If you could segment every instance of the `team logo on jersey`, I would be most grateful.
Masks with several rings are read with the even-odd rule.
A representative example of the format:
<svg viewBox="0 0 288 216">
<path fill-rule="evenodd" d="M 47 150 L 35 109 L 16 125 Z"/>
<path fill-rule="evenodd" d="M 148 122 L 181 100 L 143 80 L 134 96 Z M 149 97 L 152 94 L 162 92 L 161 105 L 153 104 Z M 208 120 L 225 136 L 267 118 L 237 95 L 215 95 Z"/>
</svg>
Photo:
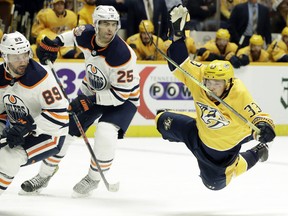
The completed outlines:
<svg viewBox="0 0 288 216">
<path fill-rule="evenodd" d="M 230 121 L 225 118 L 217 109 L 210 107 L 207 105 L 197 102 L 197 104 L 201 110 L 201 119 L 207 124 L 208 128 L 213 129 L 218 129 L 224 126 L 225 126 L 229 125 Z"/>
<path fill-rule="evenodd" d="M 108 84 L 107 79 L 105 75 L 100 69 L 95 66 L 91 64 L 88 64 L 86 68 L 86 70 L 88 73 L 88 79 L 91 87 L 96 90 L 99 91 L 103 90 Z"/>
<path fill-rule="evenodd" d="M 7 94 L 8 95 L 4 95 L 3 100 L 4 106 L 7 114 L 11 123 L 15 123 L 17 120 L 18 119 L 29 114 L 29 111 L 24 103 L 19 97 L 15 95 Z"/>
<path fill-rule="evenodd" d="M 171 127 L 171 126 L 173 119 L 169 117 L 167 117 L 164 121 L 163 123 L 164 127 L 165 130 L 169 130 Z"/>
</svg>

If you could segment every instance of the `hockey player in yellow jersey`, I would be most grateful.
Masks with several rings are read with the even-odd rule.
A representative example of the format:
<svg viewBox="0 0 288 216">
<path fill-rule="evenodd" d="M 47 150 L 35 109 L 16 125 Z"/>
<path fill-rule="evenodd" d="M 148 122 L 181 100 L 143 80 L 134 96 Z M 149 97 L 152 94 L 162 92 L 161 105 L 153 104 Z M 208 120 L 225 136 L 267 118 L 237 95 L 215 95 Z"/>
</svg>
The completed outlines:
<svg viewBox="0 0 288 216">
<path fill-rule="evenodd" d="M 46 36 L 51 39 L 53 39 L 59 34 L 71 30 L 76 27 L 77 23 L 77 15 L 73 11 L 65 9 L 65 0 L 52 0 L 52 8 L 46 8 L 39 11 L 36 17 L 36 21 L 33 24 L 31 31 L 32 36 L 36 38 L 36 44 L 39 44 L 42 39 Z M 61 48 L 59 52 L 61 58 L 84 58 L 80 51 L 73 46 L 68 46 L 70 47 Z M 36 46 L 34 45 L 31 49 L 35 52 Z"/>
<path fill-rule="evenodd" d="M 187 86 L 191 93 L 193 98 L 196 111 L 196 115 L 191 115 L 191 113 L 177 112 L 166 110 L 160 110 L 157 112 L 156 121 L 157 128 L 164 139 L 174 142 L 183 142 L 197 159 L 198 164 L 200 171 L 200 176 L 204 185 L 211 190 L 220 190 L 227 186 L 231 181 L 232 177 L 236 177 L 250 169 L 259 161 L 263 162 L 268 159 L 268 147 L 267 143 L 272 141 L 275 136 L 273 121 L 270 116 L 261 109 L 253 99 L 251 95 L 242 82 L 234 76 L 234 70 L 229 61 L 215 60 L 207 65 L 204 65 L 198 62 L 191 62 L 188 56 L 186 47 L 183 38 L 183 30 L 185 22 L 181 22 L 188 14 L 187 9 L 181 5 L 172 9 L 170 13 L 174 31 L 174 40 L 168 50 L 168 56 L 201 83 L 223 101 L 233 107 L 235 111 L 258 128 L 260 133 L 255 134 L 240 117 L 218 101 L 202 88 L 200 84 L 194 81 L 188 75 L 169 63 L 169 68 L 174 75 Z M 248 150 L 240 153 L 241 145 L 255 139 L 261 142 Z"/>
<path fill-rule="evenodd" d="M 137 56 L 137 60 L 162 60 L 164 59 L 161 54 L 157 51 L 150 38 L 153 38 L 154 43 L 157 44 L 158 48 L 163 51 L 165 52 L 164 44 L 163 40 L 155 35 L 153 35 L 154 31 L 154 27 L 153 23 L 149 20 L 142 20 L 139 25 L 139 33 L 135 34 L 131 36 L 126 40 L 127 44 L 134 50 Z"/>
<path fill-rule="evenodd" d="M 270 55 L 270 59 L 273 61 L 278 62 L 288 62 L 288 27 L 286 27 L 282 30 L 281 35 L 281 39 L 277 39 L 272 42 L 269 46 L 267 50 Z"/>
<path fill-rule="evenodd" d="M 216 38 L 207 42 L 204 46 L 199 49 L 197 54 L 196 61 L 204 61 L 221 60 L 225 60 L 230 61 L 234 68 L 238 68 L 242 65 L 241 64 L 239 60 L 236 56 L 236 54 L 238 47 L 235 43 L 229 42 L 230 38 L 230 34 L 228 30 L 220 28 L 216 33 Z"/>
<path fill-rule="evenodd" d="M 95 2 L 97 1 L 95 0 L 80 0 L 83 1 L 83 7 L 79 10 L 77 14 L 78 14 L 79 18 L 79 25 L 92 24 L 93 24 L 92 15 L 94 11 L 96 6 Z"/>
<path fill-rule="evenodd" d="M 264 41 L 261 35 L 259 35 L 253 34 L 249 41 L 250 42 L 249 46 L 244 47 L 239 50 L 238 49 L 237 56 L 240 61 L 242 66 L 247 65 L 251 62 L 268 62 L 270 61 L 269 57 L 269 53 L 265 50 L 263 49 Z"/>
</svg>

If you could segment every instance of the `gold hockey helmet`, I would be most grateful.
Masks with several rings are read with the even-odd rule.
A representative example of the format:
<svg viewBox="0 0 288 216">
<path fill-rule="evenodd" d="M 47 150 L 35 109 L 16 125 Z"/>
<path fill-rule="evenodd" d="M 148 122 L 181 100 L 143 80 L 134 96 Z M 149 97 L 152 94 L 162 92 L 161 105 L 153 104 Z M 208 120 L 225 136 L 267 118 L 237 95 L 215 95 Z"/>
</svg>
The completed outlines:
<svg viewBox="0 0 288 216">
<path fill-rule="evenodd" d="M 281 31 L 282 36 L 288 36 L 288 27 L 286 26 L 282 31 L 282 33 Z"/>
<path fill-rule="evenodd" d="M 220 28 L 216 33 L 216 38 L 229 40 L 230 38 L 230 34 L 228 30 L 226 29 Z"/>
<path fill-rule="evenodd" d="M 261 46 L 264 44 L 264 41 L 261 35 L 257 35 L 256 34 L 252 35 L 252 36 L 249 41 L 250 43 L 251 44 Z"/>
<path fill-rule="evenodd" d="M 234 77 L 234 71 L 233 67 L 229 61 L 219 60 L 214 60 L 208 64 L 204 71 L 204 79 L 210 79 L 221 80 L 225 80 L 227 85 L 229 83 L 230 83 Z"/>
<path fill-rule="evenodd" d="M 139 25 L 139 32 L 146 32 L 147 29 L 147 32 L 152 33 L 154 33 L 154 27 L 153 23 L 149 20 L 142 20 Z M 145 29 L 146 27 L 146 31 Z"/>
</svg>

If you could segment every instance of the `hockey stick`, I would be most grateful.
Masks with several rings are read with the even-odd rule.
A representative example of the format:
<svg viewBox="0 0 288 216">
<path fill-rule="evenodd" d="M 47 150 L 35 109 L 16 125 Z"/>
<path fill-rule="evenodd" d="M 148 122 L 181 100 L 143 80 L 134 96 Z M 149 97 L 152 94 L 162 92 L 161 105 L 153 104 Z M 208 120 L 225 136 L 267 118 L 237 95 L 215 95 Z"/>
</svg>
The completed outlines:
<svg viewBox="0 0 288 216">
<path fill-rule="evenodd" d="M 96 165 L 99 173 L 108 191 L 113 192 L 117 192 L 119 189 L 119 182 L 112 184 L 109 183 L 104 175 L 102 170 L 90 144 L 87 137 L 77 116 L 74 112 L 72 112 L 72 116 L 75 123 L 78 128 L 80 133 L 83 138 L 88 149 L 90 153 L 90 154 L 95 162 Z M 54 69 L 54 67 L 51 61 L 49 60 L 46 61 L 46 62 L 50 68 L 61 90 L 65 98 L 69 101 L 68 97 L 64 89 L 62 84 L 59 79 Z"/>
<path fill-rule="evenodd" d="M 199 81 L 193 76 L 185 70 L 182 68 L 175 62 L 165 54 L 162 50 L 157 47 L 153 40 L 152 41 L 153 45 L 155 46 L 158 51 L 165 59 L 190 78 L 191 78 L 193 82 L 194 82 L 211 96 L 226 107 L 227 108 L 244 122 L 253 130 L 257 133 L 255 134 L 260 134 L 260 129 L 258 128 L 244 117 L 228 104 L 220 98 L 213 92 L 209 89 L 201 82 Z M 145 29 L 146 33 L 147 31 L 145 25 L 143 25 Z"/>
</svg>

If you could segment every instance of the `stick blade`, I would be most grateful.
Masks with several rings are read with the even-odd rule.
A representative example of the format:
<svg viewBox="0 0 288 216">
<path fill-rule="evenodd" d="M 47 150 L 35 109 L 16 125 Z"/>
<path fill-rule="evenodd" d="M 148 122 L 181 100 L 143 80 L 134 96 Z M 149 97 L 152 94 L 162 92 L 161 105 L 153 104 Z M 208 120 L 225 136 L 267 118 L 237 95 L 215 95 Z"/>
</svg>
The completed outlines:
<svg viewBox="0 0 288 216">
<path fill-rule="evenodd" d="M 109 184 L 108 189 L 108 191 L 113 192 L 117 192 L 119 189 L 120 183 L 118 182 L 114 184 Z"/>
</svg>

